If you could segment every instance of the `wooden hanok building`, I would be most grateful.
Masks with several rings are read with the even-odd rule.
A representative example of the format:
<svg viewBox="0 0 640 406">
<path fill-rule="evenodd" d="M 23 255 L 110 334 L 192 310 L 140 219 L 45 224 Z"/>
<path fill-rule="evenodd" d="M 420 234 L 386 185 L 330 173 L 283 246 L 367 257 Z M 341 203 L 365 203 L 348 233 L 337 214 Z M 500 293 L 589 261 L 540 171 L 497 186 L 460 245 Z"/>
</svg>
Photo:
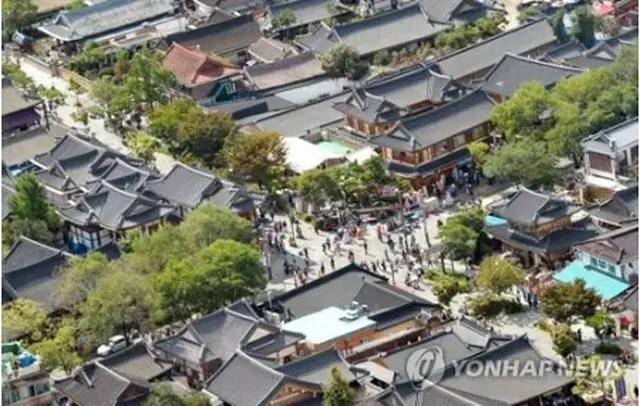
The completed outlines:
<svg viewBox="0 0 640 406">
<path fill-rule="evenodd" d="M 485 233 L 499 245 L 503 251 L 510 251 L 521 259 L 525 267 L 537 266 L 544 263 L 551 265 L 568 254 L 573 245 L 583 242 L 598 235 L 600 231 L 588 218 L 572 221 L 572 217 L 582 209 L 578 204 L 565 200 L 523 188 L 506 201 L 500 202 L 490 208 L 491 215 L 506 220 L 500 224 L 488 225 L 485 229 Z"/>
</svg>

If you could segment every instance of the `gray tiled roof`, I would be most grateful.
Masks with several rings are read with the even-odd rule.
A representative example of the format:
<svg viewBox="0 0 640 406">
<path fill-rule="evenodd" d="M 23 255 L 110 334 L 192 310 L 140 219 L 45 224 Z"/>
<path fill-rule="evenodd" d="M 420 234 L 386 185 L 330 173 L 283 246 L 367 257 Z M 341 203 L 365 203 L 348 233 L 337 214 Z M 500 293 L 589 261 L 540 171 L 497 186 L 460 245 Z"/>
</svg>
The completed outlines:
<svg viewBox="0 0 640 406">
<path fill-rule="evenodd" d="M 288 381 L 283 373 L 276 371 L 238 350 L 205 384 L 205 390 L 227 403 L 236 406 L 260 406 L 268 404 L 270 397 L 276 394 L 279 389 Z"/>
<path fill-rule="evenodd" d="M 285 330 L 281 330 L 275 333 L 266 335 L 250 342 L 243 346 L 243 351 L 244 351 L 252 355 L 263 356 L 267 356 L 296 343 L 306 338 L 303 334 L 295 332 L 290 332 Z"/>
<path fill-rule="evenodd" d="M 14 87 L 9 79 L 3 76 L 2 81 L 2 114 L 3 118 L 17 112 L 30 108 L 32 108 L 41 102 L 41 100 L 27 100 L 18 89 Z"/>
<path fill-rule="evenodd" d="M 94 182 L 98 182 L 103 180 L 120 189 L 127 191 L 139 191 L 146 182 L 154 180 L 160 177 L 160 174 L 154 171 L 139 167 L 133 166 L 119 158 L 116 158 L 110 167 L 105 172 L 100 175 L 99 179 Z M 92 185 L 91 181 L 88 185 Z"/>
<path fill-rule="evenodd" d="M 578 245 L 574 246 L 575 249 L 600 258 L 604 258 L 613 263 L 622 264 L 637 261 L 638 255 L 638 224 L 636 224 L 604 233 L 592 239 L 586 241 Z"/>
<path fill-rule="evenodd" d="M 562 373 L 557 374 L 550 371 L 544 374 L 506 374 L 498 377 L 482 374 L 477 377 L 466 374 L 456 374 L 452 367 L 445 374 L 444 378 L 437 385 L 442 388 L 468 394 L 483 399 L 487 399 L 506 404 L 517 404 L 563 387 L 576 379 Z M 517 363 L 523 365 L 528 362 L 538 365 L 547 360 L 540 355 L 527 338 L 523 336 L 501 346 L 470 358 L 482 362 L 497 361 Z"/>
<path fill-rule="evenodd" d="M 144 341 L 141 341 L 124 350 L 109 356 L 99 361 L 104 366 L 125 377 L 130 377 L 145 381 L 153 380 L 170 372 L 173 366 L 170 362 L 161 360 L 149 349 Z"/>
<path fill-rule="evenodd" d="M 298 26 L 305 25 L 323 20 L 331 16 L 326 0 L 297 0 L 295 1 L 289 1 L 270 6 L 270 12 L 272 16 L 283 10 L 288 9 L 294 13 L 296 20 L 293 26 Z"/>
<path fill-rule="evenodd" d="M 302 286 L 273 297 L 273 302 L 280 302 L 285 308 L 289 309 L 294 316 L 298 318 L 311 314 L 324 309 L 330 305 L 345 309 L 353 300 L 362 287 L 363 281 L 381 281 L 386 279 L 382 277 L 366 271 L 354 265 L 349 265 L 325 276 L 314 280 Z"/>
<path fill-rule="evenodd" d="M 546 223 L 564 217 L 569 216 L 580 210 L 580 206 L 574 203 L 530 190 L 526 188 L 522 188 L 504 204 L 495 208 L 495 213 L 509 222 L 524 225 L 537 225 Z"/>
<path fill-rule="evenodd" d="M 518 55 L 526 55 L 530 52 L 543 47 L 552 45 L 557 41 L 553 32 L 545 17 L 544 18 L 539 20 L 520 26 L 487 39 L 477 44 L 472 45 L 439 59 L 438 63 L 443 73 L 451 76 L 455 79 L 459 79 L 491 67 L 498 62 L 504 53 L 508 52 Z"/>
<path fill-rule="evenodd" d="M 56 290 L 59 285 L 61 268 L 66 265 L 71 258 L 71 254 L 24 237 L 21 235 L 4 258 L 2 263 L 3 279 L 11 288 L 12 292 L 18 296 L 11 299 L 19 298 L 28 299 L 41 303 L 48 312 L 57 309 L 56 296 Z"/>
<path fill-rule="evenodd" d="M 353 116 L 362 120 L 372 123 L 378 121 L 395 121 L 400 118 L 404 111 L 398 106 L 388 101 L 383 97 L 374 95 L 363 89 L 354 89 L 351 97 L 344 102 L 335 104 L 334 108 L 344 114 L 349 116 Z"/>
<path fill-rule="evenodd" d="M 171 44 L 174 42 L 193 49 L 198 45 L 203 52 L 216 54 L 222 56 L 231 55 L 235 56 L 239 52 L 246 49 L 262 36 L 259 25 L 253 19 L 251 14 L 245 15 L 207 26 L 171 35 L 165 38 L 165 44 Z"/>
<path fill-rule="evenodd" d="M 170 171 L 161 178 L 147 182 L 144 186 L 145 194 L 153 197 L 157 197 L 168 202 L 189 208 L 195 207 L 201 203 L 206 202 L 225 207 L 235 211 L 244 213 L 253 210 L 254 206 L 253 200 L 244 188 L 231 182 L 217 177 L 213 174 L 203 169 L 198 169 L 176 162 Z"/>
<path fill-rule="evenodd" d="M 94 224 L 110 230 L 119 230 L 131 228 L 146 224 L 166 217 L 174 211 L 174 207 L 162 204 L 136 193 L 124 191 L 102 180 L 94 185 L 94 187 L 90 192 L 82 196 L 79 201 L 70 206 L 58 208 L 61 217 L 74 224 L 85 226 Z"/>
<path fill-rule="evenodd" d="M 561 62 L 569 58 L 580 56 L 586 49 L 583 44 L 574 38 L 573 38 L 568 41 L 555 47 L 548 50 L 543 58 L 549 59 L 551 61 Z"/>
<path fill-rule="evenodd" d="M 356 22 L 337 26 L 333 28 L 333 34 L 337 42 L 347 44 L 355 49 L 362 55 L 369 55 L 382 50 L 400 47 L 418 41 L 433 37 L 450 28 L 450 25 L 431 21 L 422 10 L 419 4 L 415 4 L 387 12 Z M 315 45 L 311 50 L 318 53 L 326 52 L 324 45 L 321 41 L 319 49 Z"/>
<path fill-rule="evenodd" d="M 451 324 L 445 326 L 425 339 L 405 347 L 390 351 L 383 356 L 381 360 L 386 367 L 396 373 L 395 382 L 400 383 L 410 380 L 406 372 L 407 361 L 414 352 L 423 349 L 440 348 L 446 366 L 456 361 L 460 361 L 469 357 L 486 351 L 489 347 L 490 342 L 494 342 L 501 346 L 504 342 L 505 337 L 497 335 L 464 317 Z"/>
<path fill-rule="evenodd" d="M 401 107 L 408 107 L 419 102 L 430 100 L 436 102 L 440 102 L 453 92 L 460 89 L 453 81 L 451 77 L 444 75 L 439 72 L 439 67 L 435 65 L 419 65 L 394 75 L 375 80 L 365 86 L 367 92 L 384 98 Z"/>
<path fill-rule="evenodd" d="M 633 311 L 638 312 L 638 305 L 639 301 L 638 296 L 638 284 L 635 284 L 631 289 L 627 291 L 623 298 L 626 308 Z"/>
<path fill-rule="evenodd" d="M 436 0 L 421 0 L 422 7 L 429 16 L 436 21 L 447 22 L 451 22 L 455 20 L 461 20 L 467 22 L 471 22 L 486 13 L 487 7 L 482 1 L 472 0 L 452 0 L 448 1 Z M 470 14 L 472 18 L 467 17 Z"/>
<path fill-rule="evenodd" d="M 262 131 L 273 131 L 278 133 L 285 137 L 300 137 L 306 135 L 307 131 L 315 130 L 321 128 L 327 127 L 342 120 L 342 114 L 333 108 L 334 103 L 342 101 L 346 99 L 346 92 L 341 94 L 331 97 L 286 111 L 255 122 L 255 126 Z"/>
<path fill-rule="evenodd" d="M 529 82 L 538 82 L 547 87 L 553 85 L 562 79 L 581 73 L 583 70 L 578 68 L 574 68 L 536 60 L 516 55 L 507 52 L 502 58 L 486 76 L 481 89 L 489 93 L 502 96 L 503 98 L 510 97 L 517 89 L 521 84 Z"/>
<path fill-rule="evenodd" d="M 134 383 L 130 380 L 108 369 L 97 361 L 93 361 L 80 367 L 70 378 L 54 383 L 53 387 L 58 391 L 67 396 L 77 404 L 85 406 L 111 406 L 119 404 L 122 399 L 121 396 L 126 392 L 135 391 L 146 395 L 149 391 L 149 388 L 141 382 Z M 141 398 L 138 403 L 131 404 L 141 404 Z"/>
<path fill-rule="evenodd" d="M 329 52 L 339 41 L 336 37 L 335 33 L 332 29 L 322 22 L 322 23 L 310 32 L 306 34 L 300 35 L 295 38 L 295 43 L 305 49 L 318 54 L 323 54 Z"/>
<path fill-rule="evenodd" d="M 278 60 L 272 63 L 258 64 L 245 68 L 246 74 L 254 86 L 258 89 L 267 89 L 285 85 L 325 75 L 321 63 L 317 60 L 312 52 L 303 52 L 301 54 Z"/>
<path fill-rule="evenodd" d="M 39 28 L 43 32 L 65 41 L 73 41 L 95 36 L 108 31 L 154 19 L 168 14 L 176 8 L 176 3 L 172 0 L 109 0 L 90 6 L 70 11 L 62 11 L 56 18 L 53 23 Z"/>
<path fill-rule="evenodd" d="M 197 365 L 205 359 L 221 359 L 224 363 L 231 357 L 236 349 L 247 340 L 256 329 L 263 325 L 254 318 L 223 308 L 199 319 L 191 321 L 176 335 L 157 341 L 154 346 L 159 350 Z"/>
<path fill-rule="evenodd" d="M 584 55 L 579 56 L 569 58 L 562 62 L 567 65 L 568 65 L 587 70 L 590 69 L 597 69 L 602 67 L 607 66 L 613 63 L 612 59 L 605 58 L 601 58 L 596 56 Z"/>
<path fill-rule="evenodd" d="M 269 63 L 289 57 L 297 54 L 296 49 L 292 46 L 271 38 L 259 38 L 258 40 L 249 46 L 248 51 L 253 57 L 264 63 Z"/>
<path fill-rule="evenodd" d="M 340 354 L 335 348 L 330 348 L 302 358 L 299 358 L 289 363 L 275 369 L 287 376 L 306 382 L 319 385 L 327 384 L 331 377 L 331 371 L 334 366 L 337 367 L 343 378 L 350 383 L 356 380 L 362 373 L 351 368 Z"/>
<path fill-rule="evenodd" d="M 489 121 L 491 111 L 494 105 L 490 98 L 482 91 L 476 91 L 441 106 L 423 113 L 400 120 L 394 127 L 385 134 L 371 139 L 373 144 L 392 148 L 408 150 L 421 149 L 438 143 L 451 137 L 468 131 Z"/>
<path fill-rule="evenodd" d="M 214 110 L 230 113 L 235 120 L 249 119 L 252 116 L 270 112 L 274 114 L 279 111 L 282 111 L 292 109 L 296 107 L 296 105 L 274 95 L 263 97 L 237 100 L 231 102 L 215 104 L 206 108 Z"/>
<path fill-rule="evenodd" d="M 620 225 L 626 223 L 638 221 L 638 184 L 637 185 L 615 192 L 599 206 L 594 208 L 589 211 L 592 217 L 603 220 L 607 222 Z"/>
<path fill-rule="evenodd" d="M 638 144 L 638 116 L 587 137 L 582 142 L 582 147 L 587 152 L 595 152 L 614 157 L 620 151 L 615 151 L 612 147 L 612 142 L 614 142 L 616 147 L 622 150 L 629 148 L 630 146 Z"/>
<path fill-rule="evenodd" d="M 444 155 L 443 155 L 419 165 L 412 165 L 390 160 L 385 160 L 385 166 L 389 171 L 405 177 L 410 177 L 423 176 L 432 173 L 440 168 L 448 165 L 452 163 L 461 163 L 465 161 L 469 161 L 471 157 L 469 150 L 465 147 Z"/>
<path fill-rule="evenodd" d="M 40 126 L 27 131 L 16 134 L 10 137 L 3 138 L 2 149 L 3 160 L 9 165 L 18 165 L 28 161 L 36 156 L 47 152 L 55 146 L 56 139 L 64 136 L 69 129 L 63 125 L 51 124 L 49 129 L 43 126 Z"/>
<path fill-rule="evenodd" d="M 507 243 L 518 248 L 533 252 L 546 254 L 563 252 L 572 248 L 573 246 L 595 237 L 600 234 L 600 230 L 591 223 L 589 218 L 573 225 L 572 227 L 555 230 L 550 233 L 543 238 L 537 239 L 531 236 L 515 230 L 506 225 L 490 226 L 486 227 L 484 231 L 491 237 Z"/>
<path fill-rule="evenodd" d="M 72 181 L 75 187 L 85 187 L 89 183 L 101 177 L 119 159 L 126 163 L 139 165 L 138 161 L 125 155 L 110 149 L 95 140 L 85 139 L 71 133 L 66 133 L 49 152 L 35 156 L 31 161 L 44 170 L 36 174 L 44 184 L 59 190 L 64 186 L 68 186 L 68 180 Z M 51 175 L 40 175 L 44 172 L 49 172 Z M 150 172 L 144 168 L 143 171 Z"/>
</svg>

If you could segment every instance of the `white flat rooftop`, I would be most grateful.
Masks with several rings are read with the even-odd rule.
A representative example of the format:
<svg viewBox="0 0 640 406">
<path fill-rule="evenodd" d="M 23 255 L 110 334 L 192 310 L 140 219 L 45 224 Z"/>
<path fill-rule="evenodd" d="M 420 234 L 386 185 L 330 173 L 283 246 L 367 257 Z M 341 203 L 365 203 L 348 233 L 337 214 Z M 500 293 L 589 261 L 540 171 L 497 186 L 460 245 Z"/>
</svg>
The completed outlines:
<svg viewBox="0 0 640 406">
<path fill-rule="evenodd" d="M 283 330 L 301 333 L 305 335 L 308 341 L 315 344 L 320 344 L 349 334 L 368 327 L 374 326 L 377 323 L 365 316 L 361 316 L 354 320 L 345 319 L 346 311 L 335 307 L 328 307 L 328 308 L 286 323 L 282 326 Z"/>
</svg>

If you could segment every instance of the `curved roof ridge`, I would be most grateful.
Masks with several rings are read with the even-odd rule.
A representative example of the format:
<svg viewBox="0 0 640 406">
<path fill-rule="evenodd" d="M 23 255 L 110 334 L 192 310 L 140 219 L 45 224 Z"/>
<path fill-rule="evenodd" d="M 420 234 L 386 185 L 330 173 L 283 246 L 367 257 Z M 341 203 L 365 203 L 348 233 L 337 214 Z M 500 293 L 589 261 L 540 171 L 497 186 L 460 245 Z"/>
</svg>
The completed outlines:
<svg viewBox="0 0 640 406">
<path fill-rule="evenodd" d="M 65 251 L 62 249 L 58 249 L 37 241 L 31 239 L 22 235 L 20 235 L 17 240 L 12 246 L 9 251 L 3 258 L 3 264 L 8 257 L 15 251 L 20 244 L 26 242 L 34 244 L 47 249 L 51 252 L 51 255 L 46 257 L 39 261 L 31 264 L 28 266 L 33 266 L 41 264 L 46 262 L 60 255 L 67 257 L 73 257 L 74 255 Z M 26 268 L 23 266 L 6 273 L 11 273 L 18 272 Z M 4 269 L 2 274 L 5 274 Z"/>
</svg>

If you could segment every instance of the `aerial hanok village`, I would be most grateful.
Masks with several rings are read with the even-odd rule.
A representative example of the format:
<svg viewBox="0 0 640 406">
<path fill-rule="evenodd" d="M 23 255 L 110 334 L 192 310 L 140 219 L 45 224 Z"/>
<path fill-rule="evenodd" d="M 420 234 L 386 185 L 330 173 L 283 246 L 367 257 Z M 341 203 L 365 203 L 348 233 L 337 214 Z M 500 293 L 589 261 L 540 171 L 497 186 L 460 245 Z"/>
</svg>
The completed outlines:
<svg viewBox="0 0 640 406">
<path fill-rule="evenodd" d="M 527 406 L 638 405 L 638 0 L 2 0 L 2 406 Z"/>
</svg>

